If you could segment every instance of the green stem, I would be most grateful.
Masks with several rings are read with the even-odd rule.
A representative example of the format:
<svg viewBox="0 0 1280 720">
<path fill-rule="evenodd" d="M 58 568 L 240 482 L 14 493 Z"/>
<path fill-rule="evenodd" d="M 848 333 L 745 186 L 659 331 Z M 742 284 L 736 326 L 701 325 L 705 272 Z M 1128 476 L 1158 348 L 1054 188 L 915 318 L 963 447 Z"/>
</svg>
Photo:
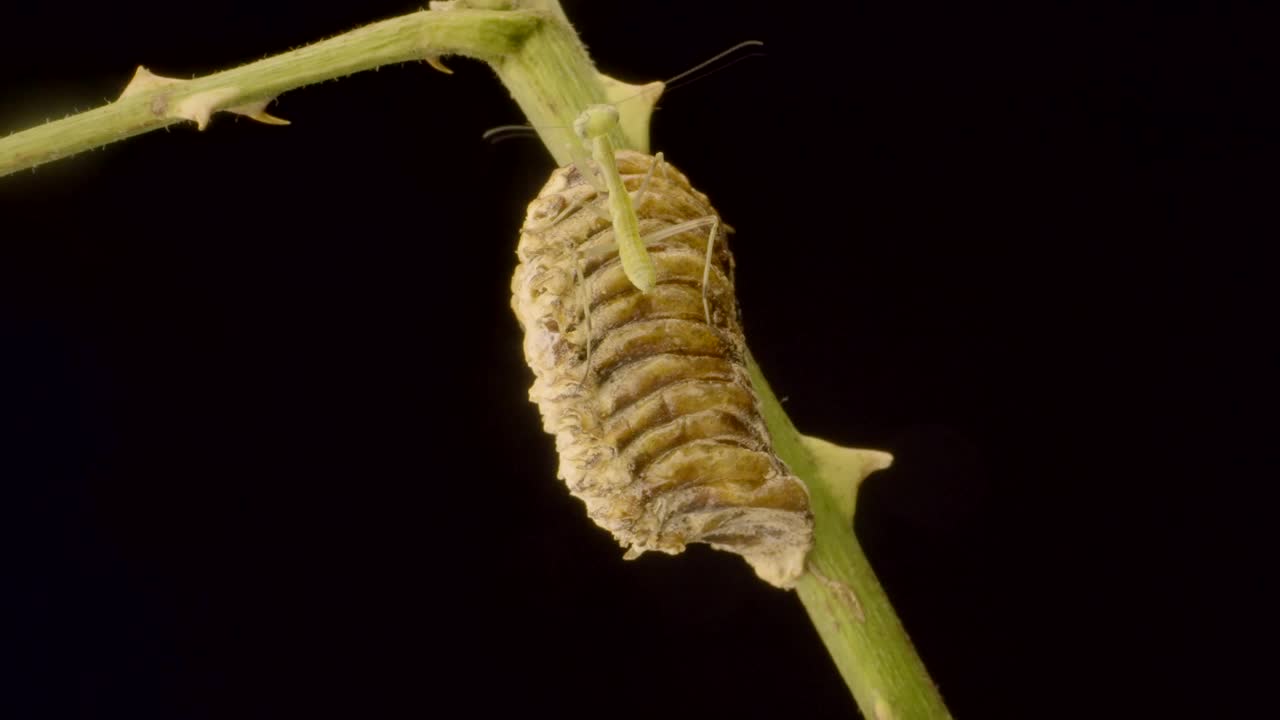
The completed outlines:
<svg viewBox="0 0 1280 720">
<path fill-rule="evenodd" d="M 797 585 L 798 595 L 865 717 L 876 720 L 938 720 L 951 717 L 851 529 L 856 483 L 868 473 L 887 464 L 889 455 L 841 448 L 799 434 L 752 358 L 748 364 L 777 453 L 809 487 L 815 523 L 815 546 L 808 559 L 808 570 Z"/>
<path fill-rule="evenodd" d="M 573 159 L 569 149 L 572 144 L 582 142 L 573 134 L 572 123 L 578 114 L 589 105 L 606 102 L 604 88 L 584 48 L 572 28 L 560 22 L 548 22 L 543 31 L 533 34 L 518 52 L 508 54 L 492 65 L 559 166 L 567 165 Z M 624 138 L 615 132 L 613 139 L 618 146 L 626 147 Z"/>
<path fill-rule="evenodd" d="M 545 21 L 545 14 L 527 11 L 456 10 L 446 12 L 424 11 L 376 23 L 325 41 L 213 75 L 156 87 L 126 96 L 106 106 L 58 120 L 0 139 L 0 176 L 48 162 L 188 119 L 174 111 L 186 101 L 203 96 L 215 100 L 206 113 L 267 100 L 289 90 L 388 64 L 458 54 L 500 64 L 502 59 L 516 54 L 523 42 L 541 27 L 559 25 Z"/>
</svg>

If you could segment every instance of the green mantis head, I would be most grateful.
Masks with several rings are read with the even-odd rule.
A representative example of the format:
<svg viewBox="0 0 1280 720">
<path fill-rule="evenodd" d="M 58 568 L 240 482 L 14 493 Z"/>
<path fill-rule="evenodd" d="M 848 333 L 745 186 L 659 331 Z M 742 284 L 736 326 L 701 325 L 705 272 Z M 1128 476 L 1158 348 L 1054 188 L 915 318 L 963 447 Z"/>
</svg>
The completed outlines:
<svg viewBox="0 0 1280 720">
<path fill-rule="evenodd" d="M 574 133 L 584 141 L 606 135 L 619 125 L 619 111 L 612 105 L 596 104 L 590 106 L 579 115 L 574 122 Z"/>
</svg>

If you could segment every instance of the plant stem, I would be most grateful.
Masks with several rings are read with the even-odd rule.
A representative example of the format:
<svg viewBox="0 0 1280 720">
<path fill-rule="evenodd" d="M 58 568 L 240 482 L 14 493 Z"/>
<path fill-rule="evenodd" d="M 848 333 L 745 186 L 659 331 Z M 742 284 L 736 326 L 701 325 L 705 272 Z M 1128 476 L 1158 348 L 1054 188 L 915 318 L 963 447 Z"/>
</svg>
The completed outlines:
<svg viewBox="0 0 1280 720">
<path fill-rule="evenodd" d="M 854 492 L 863 476 L 888 464 L 888 454 L 845 449 L 799 434 L 752 358 L 748 365 L 777 453 L 809 488 L 815 523 L 815 546 L 808 559 L 808 570 L 798 582 L 797 593 L 865 717 L 874 720 L 938 720 L 951 717 L 852 531 Z"/>
<path fill-rule="evenodd" d="M 388 64 L 458 54 L 496 63 L 516 53 L 521 44 L 540 27 L 548 25 L 543 14 L 526 11 L 459 10 L 446 12 L 424 11 L 376 23 L 309 46 L 209 76 L 174 83 L 124 97 L 108 105 L 0 138 L 0 172 L 1 176 L 179 122 L 185 118 L 172 112 L 185 101 L 197 96 L 216 97 L 217 103 L 209 111 L 231 108 L 272 98 L 288 90 Z"/>
<path fill-rule="evenodd" d="M 548 22 L 541 31 L 533 34 L 518 52 L 506 55 L 492 65 L 559 166 L 567 165 L 573 159 L 568 147 L 581 142 L 572 131 L 573 120 L 588 105 L 605 102 L 604 88 L 585 50 L 572 28 L 560 22 Z M 625 139 L 616 130 L 611 136 L 615 143 L 625 148 Z"/>
</svg>

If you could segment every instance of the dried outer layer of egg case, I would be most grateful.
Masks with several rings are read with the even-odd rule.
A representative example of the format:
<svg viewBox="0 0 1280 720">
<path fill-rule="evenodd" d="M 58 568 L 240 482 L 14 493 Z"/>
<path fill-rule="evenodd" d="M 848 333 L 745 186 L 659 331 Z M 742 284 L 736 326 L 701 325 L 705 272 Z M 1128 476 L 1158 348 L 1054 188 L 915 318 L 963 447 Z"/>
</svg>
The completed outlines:
<svg viewBox="0 0 1280 720">
<path fill-rule="evenodd" d="M 701 226 L 647 246 L 658 270 L 658 284 L 647 294 L 635 289 L 622 270 L 610 222 L 588 205 L 606 206 L 595 189 L 573 165 L 557 170 L 528 210 L 518 249 L 519 263 L 513 279 L 513 308 L 525 332 L 524 352 L 536 378 L 529 395 L 540 409 L 546 431 L 554 435 L 560 459 L 559 475 L 574 495 L 585 502 L 589 516 L 628 549 L 628 558 L 649 551 L 680 553 L 688 543 L 701 542 L 742 555 L 763 579 L 782 588 L 795 584 L 812 543 L 812 520 L 806 488 L 774 453 L 746 367 L 746 352 L 733 285 L 733 263 L 722 224 L 716 240 L 706 292 L 712 321 L 708 325 L 701 296 L 709 228 Z M 636 208 L 642 234 L 716 213 L 709 203 L 676 169 L 666 166 L 653 173 L 645 200 Z M 637 191 L 654 161 L 651 156 L 620 150 L 615 159 L 628 190 Z"/>
</svg>

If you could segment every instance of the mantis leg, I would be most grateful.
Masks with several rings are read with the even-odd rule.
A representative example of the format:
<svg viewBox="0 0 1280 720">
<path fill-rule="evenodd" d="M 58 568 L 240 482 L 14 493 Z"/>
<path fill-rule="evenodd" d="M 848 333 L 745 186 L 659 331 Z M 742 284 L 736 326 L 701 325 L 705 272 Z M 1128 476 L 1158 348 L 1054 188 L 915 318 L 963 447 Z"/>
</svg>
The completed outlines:
<svg viewBox="0 0 1280 720">
<path fill-rule="evenodd" d="M 664 178 L 668 179 L 665 167 L 664 157 L 662 152 L 658 152 L 654 157 L 654 161 L 647 172 L 638 191 L 633 197 L 633 206 L 638 210 L 642 203 L 648 191 L 649 185 L 656 169 L 662 166 Z"/>
<path fill-rule="evenodd" d="M 572 163 L 578 172 L 596 191 L 599 196 L 607 197 L 609 193 L 607 186 L 594 167 L 591 158 L 583 152 L 581 148 L 571 145 L 569 147 Z M 612 216 L 608 210 L 595 203 L 588 202 L 584 205 L 592 212 L 601 218 L 612 222 Z"/>
<path fill-rule="evenodd" d="M 719 218 L 714 215 L 707 242 L 706 254 L 703 271 L 701 293 L 703 306 L 707 324 L 714 327 L 710 313 L 707 293 L 707 289 L 713 253 L 714 242 L 719 230 Z"/>
<path fill-rule="evenodd" d="M 642 239 L 643 244 L 647 246 L 658 241 L 692 230 L 706 226 L 711 226 L 705 256 L 702 280 L 702 300 L 706 319 L 708 326 L 712 324 L 707 295 L 707 291 L 715 240 L 721 224 L 718 215 L 709 215 L 704 217 L 686 221 L 657 230 L 646 235 Z"/>
</svg>

